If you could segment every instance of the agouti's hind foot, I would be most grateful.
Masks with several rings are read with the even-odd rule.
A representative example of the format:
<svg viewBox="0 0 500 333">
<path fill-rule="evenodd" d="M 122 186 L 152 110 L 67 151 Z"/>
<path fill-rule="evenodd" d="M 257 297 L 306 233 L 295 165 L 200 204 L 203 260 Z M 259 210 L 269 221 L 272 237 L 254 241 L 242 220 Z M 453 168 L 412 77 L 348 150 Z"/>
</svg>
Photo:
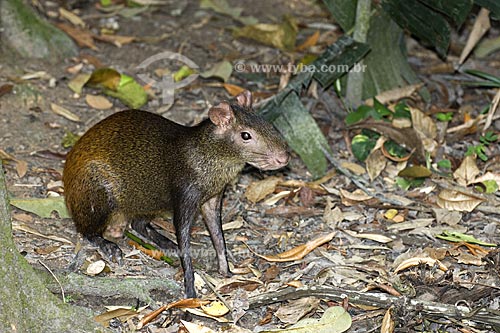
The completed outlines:
<svg viewBox="0 0 500 333">
<path fill-rule="evenodd" d="M 160 233 L 151 225 L 149 221 L 141 219 L 137 219 L 132 221 L 131 226 L 134 230 L 143 236 L 152 241 L 159 247 L 162 249 L 177 249 L 177 245 L 172 241 Z"/>
<path fill-rule="evenodd" d="M 115 262 L 122 266 L 122 252 L 118 245 L 97 235 L 87 236 L 87 239 L 94 245 L 100 248 L 103 253 L 111 262 Z"/>
</svg>

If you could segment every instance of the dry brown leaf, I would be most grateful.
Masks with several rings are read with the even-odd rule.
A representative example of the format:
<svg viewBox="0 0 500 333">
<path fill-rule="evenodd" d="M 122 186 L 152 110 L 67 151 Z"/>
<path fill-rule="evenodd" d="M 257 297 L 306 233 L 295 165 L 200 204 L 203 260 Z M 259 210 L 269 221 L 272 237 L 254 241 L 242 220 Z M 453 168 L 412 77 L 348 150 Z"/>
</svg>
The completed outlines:
<svg viewBox="0 0 500 333">
<path fill-rule="evenodd" d="M 167 304 L 150 313 L 141 320 L 138 324 L 137 329 L 140 329 L 153 320 L 160 314 L 164 311 L 173 308 L 196 308 L 206 304 L 210 303 L 210 301 L 198 299 L 199 298 L 189 298 L 187 299 L 182 299 L 178 301 Z"/>
<path fill-rule="evenodd" d="M 51 103 L 51 109 L 54 113 L 59 115 L 62 116 L 67 119 L 75 122 L 79 122 L 81 121 L 79 117 L 80 116 L 78 116 L 67 109 L 58 105 L 54 103 Z"/>
<path fill-rule="evenodd" d="M 128 307 L 117 307 L 117 308 L 107 311 L 101 314 L 94 317 L 94 320 L 106 327 L 109 326 L 109 321 L 114 318 L 118 318 L 125 323 L 129 319 L 133 317 L 138 315 L 144 308 L 139 309 L 137 311 Z"/>
<path fill-rule="evenodd" d="M 254 203 L 258 202 L 262 200 L 267 196 L 275 191 L 276 187 L 281 180 L 279 177 L 272 176 L 274 177 L 269 177 L 264 179 L 260 181 L 252 182 L 247 188 L 245 192 L 245 197 L 250 201 Z"/>
<path fill-rule="evenodd" d="M 393 241 L 394 240 L 390 238 L 383 235 L 378 234 L 362 233 L 356 233 L 355 231 L 349 230 L 344 230 L 344 232 L 354 237 L 359 238 L 372 240 L 381 243 L 388 243 Z"/>
<path fill-rule="evenodd" d="M 398 272 L 406 269 L 412 267 L 417 266 L 421 264 L 425 264 L 431 267 L 435 266 L 436 264 L 439 268 L 439 269 L 443 271 L 447 271 L 447 267 L 440 262 L 439 260 L 428 257 L 414 257 L 416 258 L 412 258 L 405 260 L 400 264 L 399 264 L 394 273 L 398 273 Z"/>
<path fill-rule="evenodd" d="M 480 171 L 476 164 L 476 157 L 469 155 L 464 158 L 461 164 L 455 171 L 453 175 L 458 184 L 463 185 L 461 186 L 466 186 L 470 184 L 475 180 L 476 176 L 480 174 Z"/>
<path fill-rule="evenodd" d="M 98 40 L 112 44 L 118 47 L 122 47 L 124 45 L 129 44 L 135 41 L 137 37 L 130 36 L 110 35 L 104 34 L 100 34 L 102 35 L 94 35 L 93 37 Z"/>
<path fill-rule="evenodd" d="M 418 109 L 411 107 L 410 108 L 413 128 L 417 133 L 422 142 L 422 144 L 426 152 L 432 153 L 437 149 L 438 145 L 436 141 L 434 140 L 437 136 L 437 128 L 436 124 L 432 118 L 428 116 Z"/>
<path fill-rule="evenodd" d="M 393 101 L 397 101 L 403 98 L 409 97 L 416 91 L 421 88 L 425 84 L 421 83 L 417 83 L 419 84 L 414 84 L 403 87 L 385 91 L 381 93 L 375 97 L 380 103 L 385 104 Z M 369 106 L 373 106 L 374 101 L 373 97 L 369 99 L 364 102 Z"/>
<path fill-rule="evenodd" d="M 89 106 L 95 109 L 101 110 L 105 110 L 110 109 L 113 105 L 106 97 L 99 95 L 95 95 L 87 94 L 85 98 L 86 101 Z"/>
<path fill-rule="evenodd" d="M 68 21 L 74 25 L 82 28 L 85 27 L 85 23 L 79 16 L 72 12 L 67 10 L 62 7 L 59 7 L 59 12 L 60 16 Z"/>
<path fill-rule="evenodd" d="M 473 211 L 476 207 L 484 201 L 483 199 L 469 195 L 465 193 L 453 190 L 444 189 L 439 193 L 437 201 L 437 205 L 442 208 L 455 211 L 465 211 L 469 212 Z"/>
<path fill-rule="evenodd" d="M 499 187 L 500 187 L 500 174 L 496 173 L 488 172 L 487 173 L 481 176 L 474 179 L 471 183 L 476 184 L 476 183 L 480 183 L 485 181 L 492 180 L 496 182 Z"/>
<path fill-rule="evenodd" d="M 491 26 L 489 16 L 489 10 L 483 7 L 477 16 L 470 34 L 466 44 L 460 56 L 459 64 L 463 64 L 465 60 L 470 53 L 481 39 L 485 33 L 489 30 Z"/>
<path fill-rule="evenodd" d="M 296 47 L 296 51 L 302 51 L 312 46 L 316 45 L 320 36 L 320 34 L 319 30 L 316 30 L 313 35 L 312 35 L 305 41 L 300 45 Z"/>
<path fill-rule="evenodd" d="M 19 177 L 22 178 L 26 174 L 28 169 L 28 165 L 26 161 L 20 160 L 16 158 L 12 155 L 8 153 L 1 149 L 0 150 L 0 159 L 12 161 L 16 163 L 16 171 Z"/>
<path fill-rule="evenodd" d="M 185 330 L 190 333 L 216 333 L 216 332 L 208 327 L 202 325 L 189 322 L 182 320 L 180 320 L 183 325 Z"/>
<path fill-rule="evenodd" d="M 305 257 L 309 253 L 318 247 L 332 240 L 336 233 L 337 232 L 332 232 L 332 233 L 325 235 L 319 237 L 304 244 L 282 253 L 275 255 L 267 256 L 258 254 L 253 252 L 258 256 L 268 261 L 273 262 L 285 262 L 290 261 L 299 260 Z"/>
<path fill-rule="evenodd" d="M 347 169 L 356 175 L 362 175 L 367 172 L 366 171 L 362 166 L 356 163 L 348 162 L 342 162 L 341 165 L 343 168 Z"/>
<path fill-rule="evenodd" d="M 395 323 L 393 319 L 392 320 L 391 310 L 392 312 L 392 307 L 385 312 L 380 330 L 381 333 L 390 333 L 394 332 L 395 327 Z"/>
<path fill-rule="evenodd" d="M 94 44 L 93 35 L 90 31 L 86 30 L 78 29 L 63 23 L 59 23 L 55 25 L 67 34 L 81 47 L 87 47 L 92 49 L 96 51 L 98 50 L 97 46 Z"/>
<path fill-rule="evenodd" d="M 345 198 L 351 201 L 360 202 L 372 199 L 373 197 L 371 196 L 366 194 L 365 192 L 360 189 L 356 189 L 356 190 L 352 192 L 348 192 L 347 190 L 341 189 L 340 188 L 340 192 L 343 198 Z"/>
<path fill-rule="evenodd" d="M 236 85 L 225 83 L 224 82 L 223 86 L 230 95 L 234 97 L 235 96 L 246 90 L 246 89 Z"/>
<path fill-rule="evenodd" d="M 309 313 L 313 312 L 319 307 L 320 300 L 315 297 L 307 297 L 296 300 L 293 300 L 288 303 L 281 305 L 275 313 L 275 316 L 282 322 L 288 324 L 294 324 L 297 322 Z"/>
<path fill-rule="evenodd" d="M 490 108 L 488 112 L 482 132 L 484 134 L 490 126 L 493 120 L 493 118 L 500 104 L 500 89 L 497 89 L 497 91 L 492 101 Z"/>
<path fill-rule="evenodd" d="M 129 239 L 128 244 L 140 251 L 151 257 L 157 260 L 161 260 L 162 257 L 166 255 L 160 250 L 155 250 L 147 249 L 136 242 L 130 240 Z"/>
<path fill-rule="evenodd" d="M 336 206 L 331 197 L 327 197 L 327 202 L 323 215 L 323 220 L 327 225 L 333 229 L 341 222 L 343 221 L 344 217 L 344 215 L 340 208 Z"/>
<path fill-rule="evenodd" d="M 377 178 L 380 174 L 385 168 L 387 163 L 387 160 L 381 150 L 377 149 L 378 150 L 373 150 L 369 155 L 365 161 L 367 171 L 371 181 L 372 181 Z"/>
</svg>

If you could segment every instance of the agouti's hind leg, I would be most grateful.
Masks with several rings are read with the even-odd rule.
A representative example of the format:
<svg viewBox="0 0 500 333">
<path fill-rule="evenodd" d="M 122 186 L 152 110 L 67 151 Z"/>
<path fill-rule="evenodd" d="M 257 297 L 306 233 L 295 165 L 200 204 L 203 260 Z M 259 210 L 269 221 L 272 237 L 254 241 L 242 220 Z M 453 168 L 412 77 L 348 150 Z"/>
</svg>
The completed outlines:
<svg viewBox="0 0 500 333">
<path fill-rule="evenodd" d="M 151 225 L 149 220 L 140 218 L 136 218 L 131 223 L 131 227 L 137 232 L 148 239 L 154 242 L 158 246 L 163 249 L 177 249 L 177 245 L 172 241 L 160 233 Z"/>
<path fill-rule="evenodd" d="M 120 265 L 122 265 L 122 252 L 118 245 L 115 243 L 105 239 L 99 235 L 85 236 L 91 243 L 100 248 L 104 255 L 110 260 L 116 262 Z"/>
</svg>

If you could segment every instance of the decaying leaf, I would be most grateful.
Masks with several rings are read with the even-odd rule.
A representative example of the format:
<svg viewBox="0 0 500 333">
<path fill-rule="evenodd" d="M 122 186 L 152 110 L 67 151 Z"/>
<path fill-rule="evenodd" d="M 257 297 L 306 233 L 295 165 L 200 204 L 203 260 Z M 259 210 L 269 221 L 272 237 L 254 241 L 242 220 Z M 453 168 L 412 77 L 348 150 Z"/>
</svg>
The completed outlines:
<svg viewBox="0 0 500 333">
<path fill-rule="evenodd" d="M 440 262 L 439 260 L 428 257 L 414 257 L 416 258 L 412 258 L 405 260 L 401 263 L 397 267 L 394 272 L 396 273 L 411 267 L 417 266 L 421 264 L 425 264 L 431 267 L 435 266 L 436 264 L 439 268 L 439 269 L 443 271 L 447 271 L 447 267 Z"/>
<path fill-rule="evenodd" d="M 463 64 L 463 63 L 469 54 L 474 48 L 481 39 L 484 34 L 489 30 L 491 26 L 489 16 L 489 10 L 483 7 L 480 11 L 475 20 L 474 25 L 467 41 L 466 45 L 462 51 L 461 56 L 460 54 L 459 64 Z"/>
<path fill-rule="evenodd" d="M 268 261 L 273 262 L 284 262 L 297 260 L 301 259 L 316 248 L 332 240 L 336 233 L 337 232 L 332 232 L 332 233 L 325 235 L 319 237 L 302 245 L 296 247 L 292 249 L 282 253 L 276 255 L 270 256 L 261 255 L 253 252 L 258 256 Z"/>
<path fill-rule="evenodd" d="M 339 333 L 347 331 L 351 327 L 352 321 L 351 317 L 347 311 L 342 307 L 338 306 L 334 306 L 326 309 L 322 317 L 319 319 L 310 318 L 304 319 L 291 326 L 286 329 L 286 332 L 293 333 L 308 333 L 312 332 L 319 333 Z M 262 332 L 282 332 L 282 330 L 270 330 Z"/>
<path fill-rule="evenodd" d="M 365 161 L 366 164 L 366 168 L 371 181 L 372 181 L 379 176 L 381 172 L 385 169 L 387 162 L 387 160 L 379 148 L 378 150 L 373 150 L 369 155 Z"/>
<path fill-rule="evenodd" d="M 145 325 L 153 320 L 160 314 L 164 311 L 173 308 L 196 308 L 206 304 L 210 303 L 210 301 L 198 299 L 199 298 L 189 298 L 187 299 L 183 299 L 165 305 L 150 313 L 141 320 L 137 325 L 137 329 L 141 329 Z"/>
<path fill-rule="evenodd" d="M 94 44 L 93 35 L 90 31 L 73 27 L 67 24 L 63 23 L 59 23 L 55 25 L 67 34 L 81 47 L 87 47 L 92 49 L 96 51 L 98 50 L 97 46 Z"/>
<path fill-rule="evenodd" d="M 267 196 L 275 191 L 276 187 L 281 179 L 278 177 L 269 177 L 262 180 L 251 183 L 247 188 L 245 192 L 245 197 L 250 201 L 254 203 L 258 202 L 262 200 Z"/>
<path fill-rule="evenodd" d="M 466 186 L 475 181 L 476 176 L 480 174 L 480 171 L 476 163 L 476 157 L 470 155 L 465 157 L 459 167 L 454 171 L 453 176 L 459 185 Z"/>
<path fill-rule="evenodd" d="M 0 150 L 0 160 L 7 160 L 12 161 L 16 163 L 16 171 L 19 177 L 22 178 L 26 174 L 28 169 L 28 165 L 26 161 L 20 160 L 16 158 L 12 155 L 8 153 L 1 149 Z"/>
<path fill-rule="evenodd" d="M 383 318 L 381 327 L 380 332 L 383 333 L 390 333 L 394 332 L 395 324 L 394 320 L 392 318 L 391 312 L 392 308 L 391 306 L 385 313 Z"/>
<path fill-rule="evenodd" d="M 373 197 L 368 195 L 363 191 L 359 189 L 357 189 L 353 192 L 349 192 L 343 189 L 339 189 L 343 199 L 344 198 L 353 202 L 360 202 L 369 200 L 373 198 Z"/>
<path fill-rule="evenodd" d="M 243 8 L 239 7 L 235 7 L 234 5 L 230 5 L 226 0 L 200 0 L 200 8 L 208 8 L 213 10 L 218 13 L 229 16 L 234 19 L 244 24 L 255 24 L 259 21 L 255 17 L 251 16 L 241 16 Z"/>
<path fill-rule="evenodd" d="M 104 270 L 105 266 L 105 262 L 103 260 L 99 260 L 94 262 L 93 262 L 87 266 L 86 273 L 89 275 L 94 276 L 100 273 Z"/>
<path fill-rule="evenodd" d="M 231 75 L 233 69 L 233 65 L 228 61 L 224 60 L 214 65 L 213 67 L 206 71 L 200 74 L 200 76 L 204 78 L 208 78 L 213 77 L 218 78 L 225 82 L 228 80 Z"/>
<path fill-rule="evenodd" d="M 229 312 L 229 309 L 220 301 L 215 300 L 206 305 L 202 305 L 201 308 L 205 313 L 211 316 L 218 317 L 223 316 Z"/>
<path fill-rule="evenodd" d="M 431 176 L 432 172 L 427 168 L 423 166 L 415 165 L 417 166 L 411 166 L 406 168 L 402 170 L 398 173 L 398 176 L 402 177 L 415 178 L 426 178 Z"/>
<path fill-rule="evenodd" d="M 344 232 L 354 237 L 372 240 L 381 243 L 388 243 L 392 241 L 394 240 L 390 238 L 383 235 L 378 234 L 364 233 L 358 233 L 354 231 L 350 230 L 344 230 Z"/>
<path fill-rule="evenodd" d="M 52 197 L 50 198 L 12 198 L 10 201 L 11 205 L 23 210 L 33 213 L 43 218 L 50 218 L 53 212 L 57 212 L 60 218 L 69 218 L 70 216 L 67 210 L 63 197 Z"/>
<path fill-rule="evenodd" d="M 419 137 L 426 152 L 431 153 L 431 154 L 437 149 L 438 145 L 435 139 L 437 136 L 437 127 L 433 119 L 418 109 L 410 107 L 413 129 L 415 130 Z"/>
<path fill-rule="evenodd" d="M 235 30 L 233 34 L 236 38 L 243 37 L 255 40 L 261 43 L 285 50 L 290 50 L 294 48 L 298 30 L 296 21 L 292 17 L 286 16 L 281 24 L 265 24 L 263 23 L 259 24 L 247 25 L 241 28 Z"/>
<path fill-rule="evenodd" d="M 313 35 L 312 35 L 308 38 L 300 45 L 296 47 L 296 51 L 302 51 L 307 49 L 311 47 L 312 46 L 316 45 L 320 36 L 320 34 L 319 30 L 316 30 Z"/>
<path fill-rule="evenodd" d="M 187 332 L 192 333 L 217 333 L 208 327 L 202 325 L 189 322 L 182 320 L 180 320 Z"/>
<path fill-rule="evenodd" d="M 80 116 L 78 116 L 67 109 L 58 105 L 54 103 L 51 103 L 51 109 L 54 113 L 59 115 L 62 116 L 67 119 L 75 122 L 79 122 L 81 121 L 79 117 Z"/>
<path fill-rule="evenodd" d="M 88 105 L 95 109 L 101 110 L 105 110 L 110 109 L 113 105 L 106 97 L 98 95 L 95 95 L 87 94 L 85 98 L 86 101 Z"/>
<path fill-rule="evenodd" d="M 246 90 L 245 88 L 236 85 L 225 83 L 224 82 L 223 86 L 226 90 L 231 96 L 236 96 Z"/>
<path fill-rule="evenodd" d="M 89 80 L 91 76 L 91 74 L 87 73 L 79 73 L 73 79 L 72 78 L 68 84 L 68 87 L 74 92 L 80 95 L 85 85 Z"/>
<path fill-rule="evenodd" d="M 437 201 L 437 205 L 442 208 L 455 211 L 465 211 L 469 212 L 473 211 L 476 207 L 484 201 L 483 199 L 469 195 L 465 193 L 453 190 L 444 189 L 439 193 Z"/>
<path fill-rule="evenodd" d="M 422 87 L 423 87 L 424 83 L 417 83 L 415 84 L 409 85 L 399 88 L 397 88 L 385 91 L 377 95 L 375 98 L 378 101 L 382 104 L 386 104 L 393 101 L 397 101 L 410 96 L 416 91 Z M 369 106 L 374 106 L 374 100 L 375 99 L 371 98 L 364 103 Z"/>
<path fill-rule="evenodd" d="M 106 327 L 110 326 L 109 325 L 109 321 L 114 318 L 117 318 L 124 322 L 140 314 L 140 313 L 149 306 L 145 306 L 138 309 L 134 309 L 129 306 L 122 306 L 124 307 L 117 306 L 114 307 L 107 307 L 108 311 L 94 317 L 94 320 Z"/>
<path fill-rule="evenodd" d="M 289 324 L 295 324 L 301 319 L 308 314 L 316 310 L 319 305 L 320 300 L 315 297 L 307 297 L 296 300 L 290 301 L 290 302 L 279 307 L 275 314 L 275 315 L 281 322 Z"/>
</svg>

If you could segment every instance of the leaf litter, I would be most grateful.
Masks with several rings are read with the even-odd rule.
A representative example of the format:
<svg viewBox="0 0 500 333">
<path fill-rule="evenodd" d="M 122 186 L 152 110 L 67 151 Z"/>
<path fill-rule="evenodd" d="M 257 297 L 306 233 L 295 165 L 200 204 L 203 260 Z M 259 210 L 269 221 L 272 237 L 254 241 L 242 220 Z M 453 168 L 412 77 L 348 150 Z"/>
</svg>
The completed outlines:
<svg viewBox="0 0 500 333">
<path fill-rule="evenodd" d="M 253 296 L 288 288 L 335 286 L 347 289 L 375 292 L 381 299 L 390 292 L 423 301 L 431 294 L 442 295 L 436 302 L 454 304 L 451 292 L 459 294 L 473 307 L 493 304 L 497 295 L 499 254 L 494 245 L 498 244 L 498 190 L 486 191 L 489 180 L 498 185 L 500 170 L 494 165 L 499 154 L 497 141 L 483 150 L 491 164 L 485 163 L 474 152 L 466 156 L 467 146 L 478 146 L 482 126 L 487 120 L 476 108 L 464 116 L 456 112 L 456 105 L 440 95 L 435 109 L 453 109 L 452 119 L 444 125 L 415 95 L 422 85 L 412 85 L 378 96 L 378 103 L 387 104 L 409 96 L 416 102 L 408 109 L 410 117 L 393 119 L 389 122 L 370 119 L 349 128 L 333 114 L 342 105 L 331 90 L 319 91 L 316 95 L 300 96 L 301 100 L 317 106 L 310 109 L 336 158 L 356 176 L 351 178 L 333 170 L 328 177 L 317 183 L 295 157 L 289 169 L 277 173 L 278 181 L 267 174 L 244 174 L 237 184 L 229 187 L 224 207 L 226 234 L 234 278 L 220 278 L 213 271 L 215 254 L 196 259 L 201 270 L 213 275 L 206 278 L 215 286 L 213 292 L 206 282 L 200 295 L 212 299 L 221 297 L 233 305 L 225 319 L 238 318 L 237 325 L 253 328 L 260 323 L 243 315 L 249 311 L 262 322 L 260 329 L 270 331 L 279 326 L 296 322 L 284 330 L 291 332 L 307 332 L 310 327 L 315 331 L 340 332 L 354 325 L 369 327 L 371 315 L 390 330 L 391 325 L 406 326 L 404 318 L 416 318 L 417 313 L 401 313 L 401 308 L 356 307 L 356 299 L 346 299 L 347 310 L 327 297 L 284 300 L 255 310 L 249 307 L 249 299 Z M 291 61 L 289 56 L 277 57 L 276 48 L 294 52 L 297 59 L 325 48 L 322 39 L 325 33 L 314 30 L 304 30 L 304 21 L 323 20 L 320 11 L 307 18 L 308 8 L 294 18 L 265 20 L 266 15 L 256 15 L 243 4 L 235 7 L 220 1 L 201 1 L 205 14 L 194 22 L 204 22 L 202 30 L 217 31 L 215 15 L 233 20 L 238 27 L 229 29 L 224 37 L 236 54 L 224 55 L 208 42 L 210 38 L 197 36 L 202 54 L 191 48 L 187 53 L 206 68 L 204 83 L 177 92 L 175 109 L 181 114 L 196 111 L 189 121 L 204 113 L 208 93 L 223 98 L 236 95 L 249 86 L 262 96 L 276 95 L 280 77 L 267 74 L 261 76 L 230 72 L 228 64 L 243 55 L 260 63 Z M 56 218 L 64 216 L 60 197 L 45 208 L 45 197 L 25 205 L 25 197 L 46 196 L 49 182 L 60 179 L 61 158 L 48 161 L 9 144 L 13 149 L 4 148 L 10 162 L 6 166 L 9 185 L 13 190 L 15 213 L 25 226 L 15 228 L 17 242 L 29 252 L 28 260 L 37 255 L 44 259 L 63 254 L 63 266 L 69 262 L 76 242 L 77 236 L 69 220 Z M 43 133 L 54 141 L 42 148 L 35 144 L 27 145 L 31 151 L 57 150 L 58 156 L 64 156 L 60 142 L 66 130 L 80 134 L 88 127 L 70 121 L 93 122 L 100 116 L 97 109 L 118 110 L 121 106 L 87 97 L 108 93 L 85 86 L 95 68 L 81 57 L 68 87 L 79 95 L 78 103 L 87 103 L 97 110 L 79 109 L 71 98 L 53 104 L 54 115 L 30 113 L 45 121 L 56 122 L 59 127 L 45 128 Z M 104 64 L 103 68 L 130 69 L 127 51 L 120 51 L 110 44 L 129 50 L 145 37 L 93 34 L 86 27 L 97 23 L 84 17 L 85 25 L 73 14 L 62 11 L 61 15 L 75 26 L 58 25 L 83 47 L 88 47 Z M 125 276 L 139 278 L 157 276 L 166 267 L 126 247 L 131 255 L 124 269 L 112 268 L 98 273 L 119 279 Z M 358 149 L 350 141 L 352 135 L 366 130 L 378 133 L 384 142 L 391 140 L 405 149 L 405 154 L 394 153 L 391 147 L 374 143 L 363 161 L 357 160 L 350 151 Z M 102 323 L 118 318 L 132 327 L 148 308 L 129 309 L 109 313 Z M 200 223 L 194 228 L 193 246 L 208 249 L 210 241 Z M 123 75 L 121 70 L 99 80 L 104 89 L 117 90 Z M 214 328 L 212 320 L 185 323 L 186 329 L 197 332 Z M 439 90 L 449 97 L 456 87 L 447 80 Z M 105 99 L 116 98 L 116 103 L 140 104 L 126 99 L 128 92 L 124 96 L 110 95 Z M 50 241 L 66 245 L 47 252 L 33 250 L 47 248 Z M 383 200 L 389 198 L 406 199 L 406 204 L 399 205 Z M 128 61 L 115 68 L 116 53 Z M 133 81 L 141 99 L 146 104 L 140 83 Z M 368 194 L 353 182 L 358 179 L 370 190 Z M 138 19 L 147 9 L 141 8 L 130 14 Z M 163 299 L 164 308 L 175 308 L 170 301 Z M 437 163 L 445 159 L 450 162 L 447 169 Z M 297 309 L 301 314 L 293 319 L 290 309 Z M 434 58 L 422 51 L 425 59 L 432 63 Z M 498 132 L 492 112 L 490 125 Z M 465 97 L 473 98 L 476 92 L 468 90 Z M 183 28 L 194 23 L 191 16 Z M 27 219 L 21 211 L 32 212 Z M 49 232 L 55 222 L 62 224 Z M 4 94 L 1 103 L 12 94 Z M 202 306 L 195 302 L 184 306 Z M 434 72 L 433 78 L 443 78 Z M 65 89 L 66 98 L 72 93 Z M 297 40 L 305 41 L 295 47 Z M 46 217 L 41 222 L 37 215 Z"/>
</svg>

